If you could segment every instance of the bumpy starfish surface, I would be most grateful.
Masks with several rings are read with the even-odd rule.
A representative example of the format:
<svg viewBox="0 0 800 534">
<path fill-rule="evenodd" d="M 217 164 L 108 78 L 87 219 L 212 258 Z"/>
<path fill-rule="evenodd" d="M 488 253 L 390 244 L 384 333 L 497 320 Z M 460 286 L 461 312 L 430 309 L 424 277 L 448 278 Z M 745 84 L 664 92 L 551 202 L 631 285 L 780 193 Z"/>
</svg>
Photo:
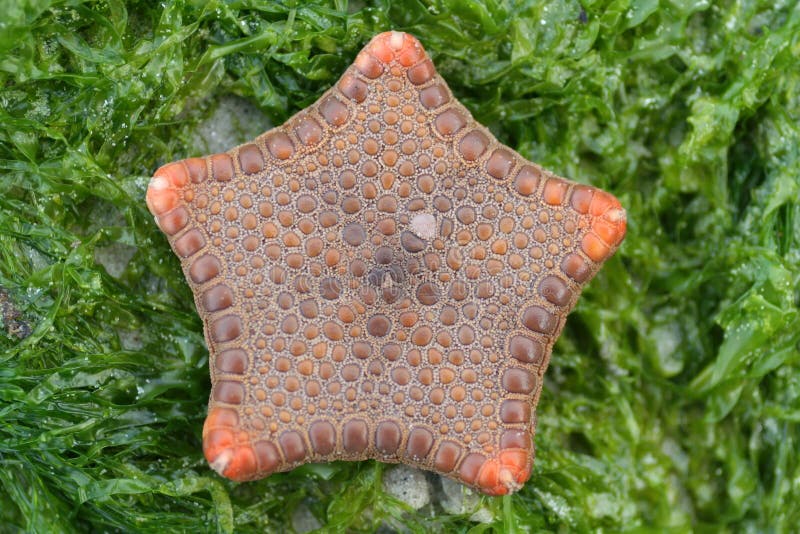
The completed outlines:
<svg viewBox="0 0 800 534">
<path fill-rule="evenodd" d="M 451 477 L 496 496 L 518 490 L 531 474 L 536 407 L 551 350 L 580 291 L 624 238 L 626 213 L 611 194 L 557 177 L 502 145 L 457 102 L 414 36 L 390 31 L 374 37 L 339 81 L 314 104 L 255 140 L 224 153 L 170 163 L 157 170 L 147 192 L 147 204 L 180 260 L 203 322 L 210 355 L 212 391 L 203 434 L 205 456 L 216 471 L 233 480 L 256 479 L 309 462 L 374 459 L 413 465 Z"/>
</svg>

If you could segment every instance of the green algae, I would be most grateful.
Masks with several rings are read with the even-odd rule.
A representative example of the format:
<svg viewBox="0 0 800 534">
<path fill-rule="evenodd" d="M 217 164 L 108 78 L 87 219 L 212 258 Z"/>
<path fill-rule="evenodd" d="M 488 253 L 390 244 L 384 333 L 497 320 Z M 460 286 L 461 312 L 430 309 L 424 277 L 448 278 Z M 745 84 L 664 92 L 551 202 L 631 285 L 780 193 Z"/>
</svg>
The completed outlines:
<svg viewBox="0 0 800 534">
<path fill-rule="evenodd" d="M 305 505 L 328 531 L 372 531 L 385 524 L 421 532 L 644 530 L 648 529 L 790 531 L 800 522 L 800 372 L 800 8 L 794 2 L 657 0 L 348 2 L 168 1 L 163 2 L 0 0 L 0 216 L 0 465 L 0 531 L 284 531 L 296 507 Z M 536 466 L 531 482 L 516 496 L 482 500 L 495 521 L 481 524 L 433 505 L 414 512 L 381 491 L 382 465 L 372 462 L 310 466 L 240 486 L 215 476 L 201 456 L 200 433 L 209 387 L 202 330 L 178 265 L 142 201 L 149 176 L 161 163 L 190 155 L 197 128 L 226 94 L 247 99 L 277 125 L 324 93 L 372 35 L 388 28 L 418 35 L 458 98 L 504 142 L 558 173 L 614 191 L 629 211 L 629 233 L 621 249 L 589 286 L 557 344 L 539 407 Z M 108 247 L 131 258 L 113 270 L 99 260 Z"/>
</svg>

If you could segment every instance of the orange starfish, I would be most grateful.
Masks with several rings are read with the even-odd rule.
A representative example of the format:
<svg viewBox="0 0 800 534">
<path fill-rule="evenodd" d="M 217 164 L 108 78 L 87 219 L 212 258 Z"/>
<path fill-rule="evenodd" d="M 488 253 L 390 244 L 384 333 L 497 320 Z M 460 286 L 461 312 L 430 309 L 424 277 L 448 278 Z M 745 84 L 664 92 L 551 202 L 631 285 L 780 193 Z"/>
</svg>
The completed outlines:
<svg viewBox="0 0 800 534">
<path fill-rule="evenodd" d="M 255 140 L 224 153 L 170 163 L 157 170 L 147 192 L 147 205 L 181 261 L 203 322 L 210 355 L 212 392 L 203 433 L 205 456 L 216 471 L 236 481 L 255 479 L 308 462 L 373 459 L 410 464 L 449 476 L 490 495 L 513 493 L 529 478 L 532 466 L 535 411 L 551 350 L 582 288 L 613 253 L 625 235 L 626 213 L 611 194 L 557 177 L 498 142 L 454 97 L 415 37 L 395 31 L 376 35 L 338 82 L 313 105 Z"/>
</svg>

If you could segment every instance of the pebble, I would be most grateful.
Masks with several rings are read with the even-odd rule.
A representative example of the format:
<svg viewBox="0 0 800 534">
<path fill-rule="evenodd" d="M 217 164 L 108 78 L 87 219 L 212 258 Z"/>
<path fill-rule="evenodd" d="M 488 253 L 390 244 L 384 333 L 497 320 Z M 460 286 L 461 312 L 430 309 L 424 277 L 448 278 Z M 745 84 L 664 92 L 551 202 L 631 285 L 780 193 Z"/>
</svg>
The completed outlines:
<svg viewBox="0 0 800 534">
<path fill-rule="evenodd" d="M 430 503 L 431 497 L 430 487 L 425 473 L 421 470 L 403 465 L 399 465 L 391 468 L 385 471 L 383 477 L 383 487 L 385 492 L 408 505 L 413 509 L 418 510 Z"/>
<path fill-rule="evenodd" d="M 302 504 L 297 506 L 292 514 L 291 523 L 293 531 L 298 534 L 303 534 L 320 529 L 322 525 L 319 520 L 315 517 L 307 506 Z"/>
</svg>

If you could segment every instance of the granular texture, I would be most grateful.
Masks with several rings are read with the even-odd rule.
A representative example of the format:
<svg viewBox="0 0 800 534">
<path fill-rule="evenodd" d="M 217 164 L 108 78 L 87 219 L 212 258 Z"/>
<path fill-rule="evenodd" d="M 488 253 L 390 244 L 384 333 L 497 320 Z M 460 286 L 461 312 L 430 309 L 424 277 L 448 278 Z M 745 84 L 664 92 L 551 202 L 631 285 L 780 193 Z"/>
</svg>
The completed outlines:
<svg viewBox="0 0 800 534">
<path fill-rule="evenodd" d="M 259 478 L 309 462 L 374 459 L 403 463 L 439 472 L 494 496 L 518 490 L 531 474 L 536 405 L 552 347 L 582 289 L 625 237 L 626 213 L 610 194 L 557 177 L 502 145 L 457 102 L 415 37 L 392 31 L 375 37 L 332 89 L 286 123 L 229 152 L 167 164 L 156 172 L 147 193 L 148 205 L 181 261 L 205 327 L 213 387 L 203 435 L 205 455 L 215 470 L 234 481 Z"/>
</svg>

